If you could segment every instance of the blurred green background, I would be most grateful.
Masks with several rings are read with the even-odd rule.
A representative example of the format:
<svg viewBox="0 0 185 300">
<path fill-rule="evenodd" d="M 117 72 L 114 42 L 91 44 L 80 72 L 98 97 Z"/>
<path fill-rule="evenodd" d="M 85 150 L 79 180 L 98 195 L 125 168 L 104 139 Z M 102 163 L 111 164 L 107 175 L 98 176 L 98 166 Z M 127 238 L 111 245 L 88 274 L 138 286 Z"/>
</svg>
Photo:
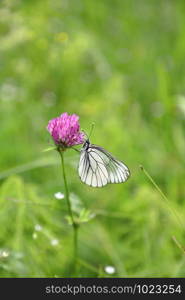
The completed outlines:
<svg viewBox="0 0 185 300">
<path fill-rule="evenodd" d="M 129 166 L 132 176 L 125 184 L 107 186 L 99 189 L 91 188 L 80 182 L 76 169 L 80 155 L 74 151 L 69 149 L 65 154 L 68 182 L 71 195 L 71 200 L 75 213 L 83 215 L 83 222 L 79 234 L 79 256 L 78 277 L 185 277 L 185 256 L 182 249 L 185 244 L 185 232 L 184 225 L 178 223 L 171 210 L 184 222 L 185 206 L 185 191 L 184 187 L 185 171 L 185 141 L 184 136 L 185 122 L 185 2 L 180 0 L 176 1 L 137 0 L 77 0 L 13 0 L 2 0 L 0 6 L 0 177 L 0 277 L 67 277 L 72 276 L 71 264 L 73 252 L 72 229 L 66 220 L 67 210 L 65 199 L 58 199 L 54 193 L 64 192 L 60 161 L 57 151 L 41 152 L 52 143 L 46 128 L 48 121 L 64 112 L 75 113 L 80 116 L 81 127 L 88 132 L 93 121 L 96 125 L 90 141 L 104 147 Z M 145 167 L 169 200 L 169 206 L 139 167 L 140 163 Z M 107 266 L 113 266 L 112 274 L 107 270 Z"/>
</svg>

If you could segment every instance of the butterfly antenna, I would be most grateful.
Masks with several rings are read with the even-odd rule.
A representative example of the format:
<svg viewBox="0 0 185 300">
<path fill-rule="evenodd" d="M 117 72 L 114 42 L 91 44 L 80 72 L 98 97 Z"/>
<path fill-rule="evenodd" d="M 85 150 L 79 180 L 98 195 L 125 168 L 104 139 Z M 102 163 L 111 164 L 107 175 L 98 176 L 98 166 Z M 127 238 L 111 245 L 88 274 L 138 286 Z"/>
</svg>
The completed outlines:
<svg viewBox="0 0 185 300">
<path fill-rule="evenodd" d="M 95 127 L 95 123 L 93 121 L 91 124 L 90 134 L 89 132 L 89 139 L 91 137 L 94 127 Z"/>
<path fill-rule="evenodd" d="M 95 124 L 96 123 L 91 123 L 91 127 L 89 135 L 88 135 L 84 129 L 81 129 L 81 131 L 83 131 L 86 136 L 87 139 L 89 140 L 93 131 Z"/>
<path fill-rule="evenodd" d="M 83 131 L 84 133 L 85 134 L 87 139 L 89 139 L 89 137 L 85 130 L 83 129 L 81 129 L 82 133 Z"/>
</svg>

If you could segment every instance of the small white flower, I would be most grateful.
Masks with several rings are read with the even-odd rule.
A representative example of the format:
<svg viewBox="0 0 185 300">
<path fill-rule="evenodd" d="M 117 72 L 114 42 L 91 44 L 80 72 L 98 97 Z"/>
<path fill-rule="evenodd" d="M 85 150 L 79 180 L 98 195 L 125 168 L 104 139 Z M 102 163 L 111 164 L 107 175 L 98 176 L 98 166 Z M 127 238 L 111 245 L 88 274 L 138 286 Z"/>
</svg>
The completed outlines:
<svg viewBox="0 0 185 300">
<path fill-rule="evenodd" d="M 105 268 L 104 269 L 107 274 L 114 274 L 115 272 L 115 267 L 111 266 L 105 266 Z"/>
<path fill-rule="evenodd" d="M 58 192 L 54 194 L 54 197 L 59 200 L 62 199 L 64 199 L 64 194 L 60 192 Z"/>
<path fill-rule="evenodd" d="M 9 256 L 9 252 L 5 250 L 3 250 L 0 254 L 1 257 L 5 258 Z"/>
<path fill-rule="evenodd" d="M 34 239 L 37 239 L 37 233 L 35 231 L 32 235 L 33 240 Z"/>
<path fill-rule="evenodd" d="M 38 224 L 35 225 L 35 230 L 37 231 L 41 231 L 42 230 L 42 226 Z"/>
<path fill-rule="evenodd" d="M 60 242 L 56 239 L 52 239 L 54 240 L 50 240 L 52 241 L 50 242 L 52 246 L 57 246 L 59 243 Z"/>
</svg>

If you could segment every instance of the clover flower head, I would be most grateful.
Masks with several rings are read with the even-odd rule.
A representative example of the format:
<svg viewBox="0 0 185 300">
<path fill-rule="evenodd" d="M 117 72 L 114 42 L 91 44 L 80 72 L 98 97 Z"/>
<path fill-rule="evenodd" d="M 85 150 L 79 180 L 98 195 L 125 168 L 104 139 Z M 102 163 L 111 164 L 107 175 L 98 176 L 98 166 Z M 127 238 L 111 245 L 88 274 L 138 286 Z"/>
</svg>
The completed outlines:
<svg viewBox="0 0 185 300">
<path fill-rule="evenodd" d="M 49 121 L 47 128 L 47 129 L 51 135 L 56 145 L 64 149 L 67 148 L 71 147 L 75 145 L 82 144 L 84 141 L 85 136 L 83 132 L 80 131 L 79 118 L 80 117 L 75 114 L 69 115 L 65 112 L 58 117 L 53 119 Z"/>
</svg>

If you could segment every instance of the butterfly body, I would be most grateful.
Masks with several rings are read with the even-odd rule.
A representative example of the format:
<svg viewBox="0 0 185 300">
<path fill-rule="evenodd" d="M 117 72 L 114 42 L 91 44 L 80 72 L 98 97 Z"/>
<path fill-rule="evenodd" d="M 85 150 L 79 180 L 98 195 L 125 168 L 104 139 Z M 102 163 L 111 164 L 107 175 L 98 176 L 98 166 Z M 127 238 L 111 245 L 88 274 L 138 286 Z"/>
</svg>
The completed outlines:
<svg viewBox="0 0 185 300">
<path fill-rule="evenodd" d="M 130 172 L 127 166 L 122 162 L 113 157 L 112 154 L 103 148 L 97 145 L 90 143 L 88 138 L 83 145 L 81 151 L 79 164 L 78 171 L 81 181 L 92 187 L 101 187 L 106 185 L 109 183 L 122 183 L 126 181 L 130 176 Z"/>
</svg>

